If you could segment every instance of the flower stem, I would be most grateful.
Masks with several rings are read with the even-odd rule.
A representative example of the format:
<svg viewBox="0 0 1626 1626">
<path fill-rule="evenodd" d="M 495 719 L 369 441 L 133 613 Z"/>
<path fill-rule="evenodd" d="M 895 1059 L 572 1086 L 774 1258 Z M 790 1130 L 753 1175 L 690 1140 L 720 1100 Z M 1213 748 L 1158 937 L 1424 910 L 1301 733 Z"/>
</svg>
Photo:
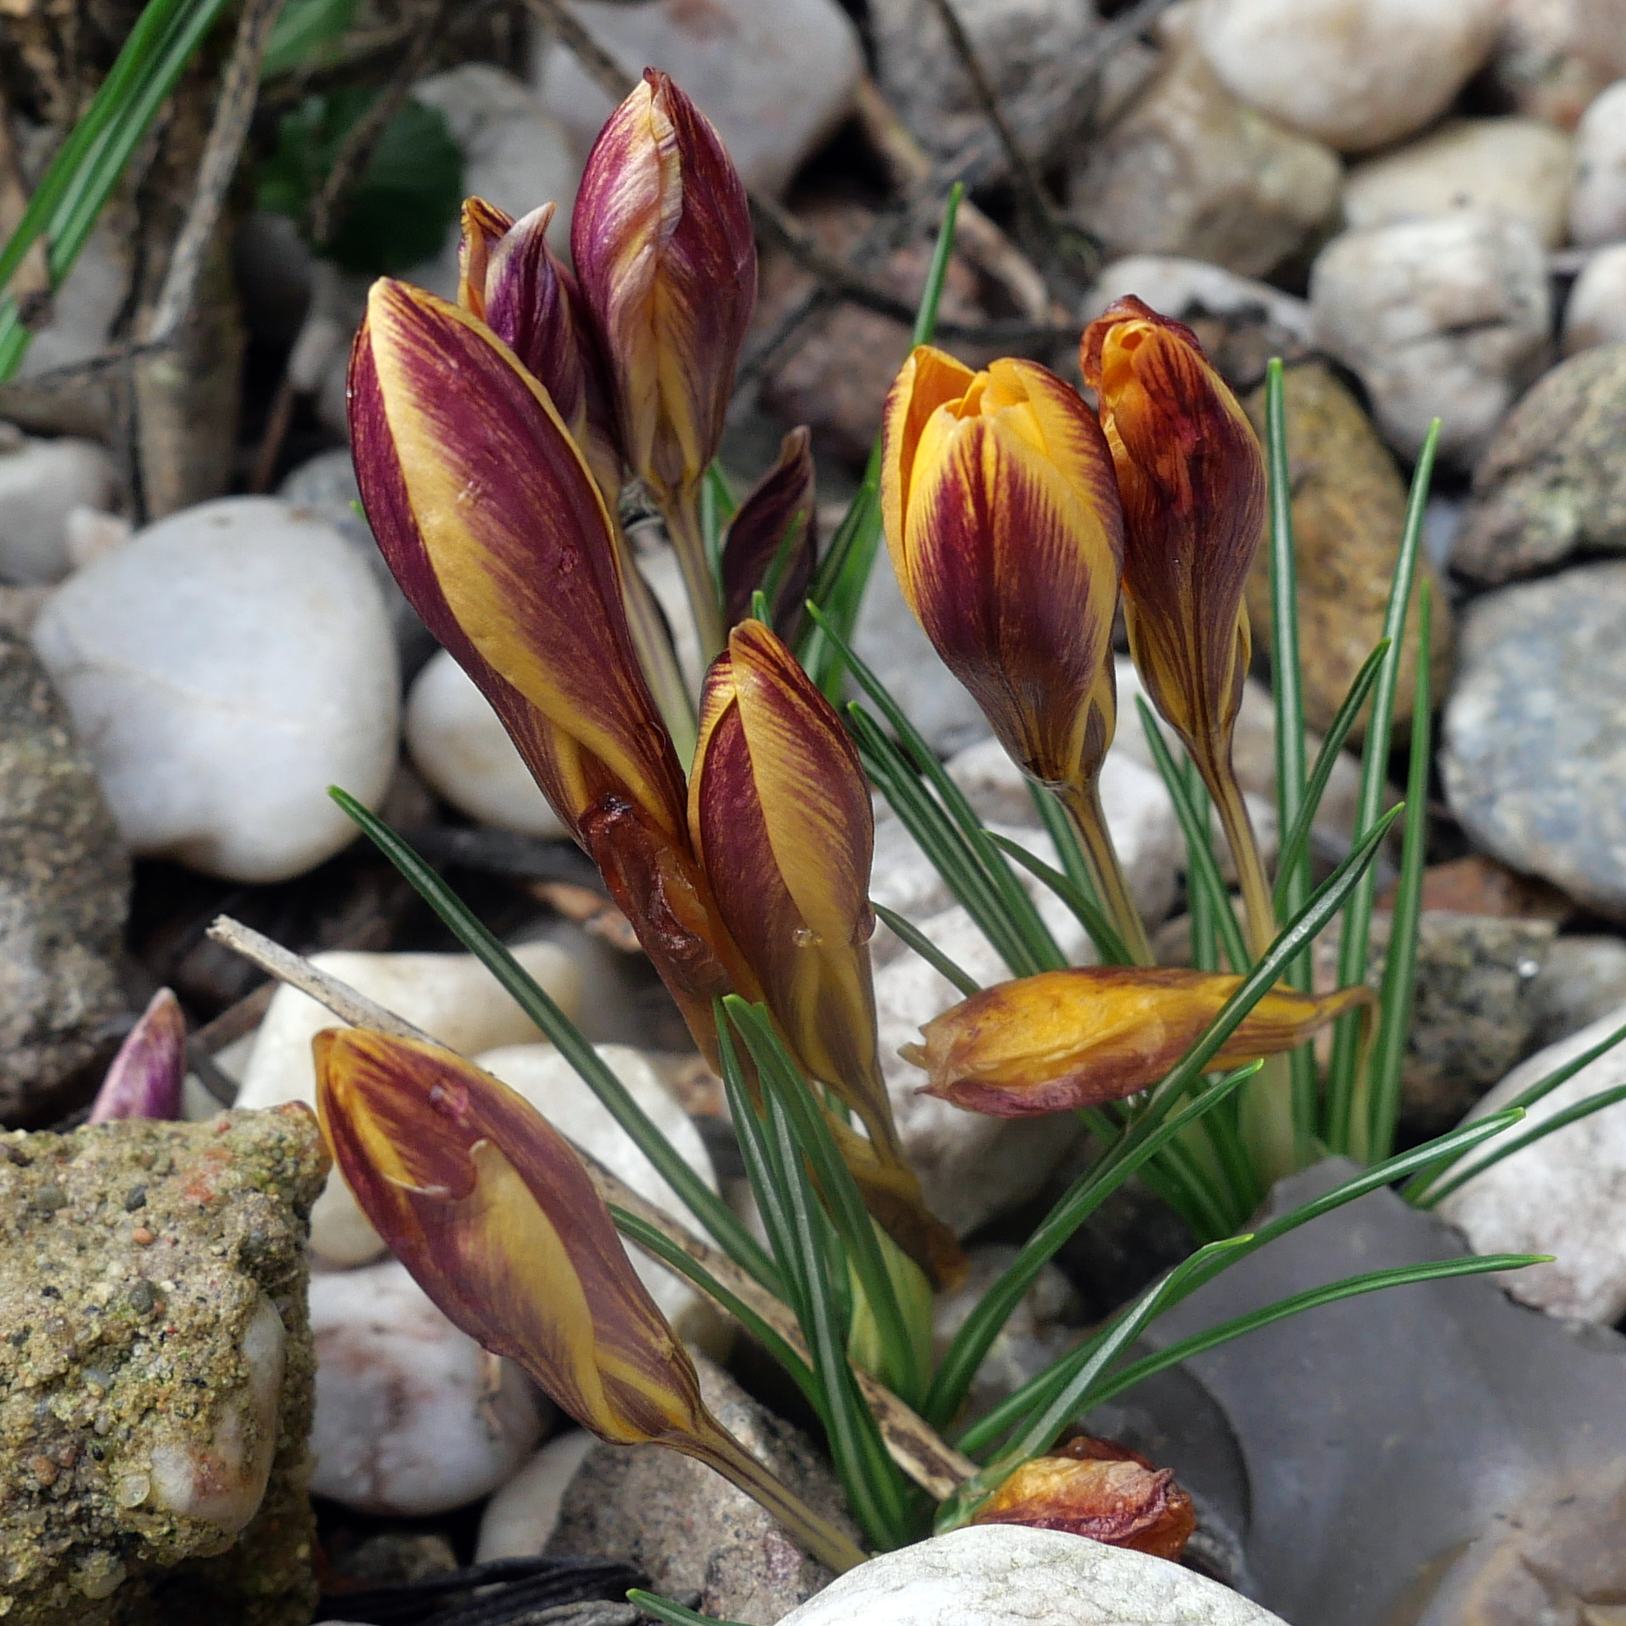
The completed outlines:
<svg viewBox="0 0 1626 1626">
<path fill-rule="evenodd" d="M 697 1441 L 672 1441 L 674 1445 L 689 1452 L 736 1485 L 779 1521 L 803 1550 L 835 1572 L 842 1573 L 867 1561 L 867 1554 L 846 1533 L 816 1513 L 742 1447 L 727 1431 L 719 1425 L 707 1436 L 704 1451 L 695 1448 Z"/>
<path fill-rule="evenodd" d="M 662 506 L 668 533 L 674 548 L 694 619 L 703 658 L 708 664 L 723 649 L 726 639 L 719 588 L 708 558 L 700 514 L 698 488 L 683 488 L 674 493 Z"/>
<path fill-rule="evenodd" d="M 1097 890 L 1134 964 L 1153 965 L 1154 957 L 1140 913 L 1133 900 L 1100 801 L 1098 787 L 1093 781 L 1061 786 L 1058 795 L 1074 827 Z"/>
<path fill-rule="evenodd" d="M 692 757 L 697 737 L 696 702 L 685 682 L 673 643 L 653 593 L 636 564 L 630 544 L 617 526 L 617 553 L 621 571 L 623 599 L 633 644 L 644 676 L 669 733 L 680 762 L 687 764 Z"/>
</svg>

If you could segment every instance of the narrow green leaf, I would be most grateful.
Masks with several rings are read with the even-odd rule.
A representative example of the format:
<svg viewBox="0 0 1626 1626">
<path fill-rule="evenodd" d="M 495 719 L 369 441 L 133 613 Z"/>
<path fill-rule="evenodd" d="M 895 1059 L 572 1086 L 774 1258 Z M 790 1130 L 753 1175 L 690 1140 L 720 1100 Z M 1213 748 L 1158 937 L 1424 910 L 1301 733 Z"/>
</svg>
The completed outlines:
<svg viewBox="0 0 1626 1626">
<path fill-rule="evenodd" d="M 723 535 L 730 520 L 737 511 L 737 504 L 721 466 L 714 460 L 708 467 L 700 488 L 700 522 L 706 554 L 714 579 L 721 580 L 721 555 Z"/>
<path fill-rule="evenodd" d="M 328 793 L 420 895 L 471 954 L 479 960 L 561 1053 L 717 1244 L 770 1291 L 782 1292 L 777 1271 L 764 1251 L 727 1206 L 685 1161 L 579 1030 L 502 943 L 485 928 L 442 879 L 400 835 L 348 793 L 333 786 Z"/>
<path fill-rule="evenodd" d="M 334 55 L 334 49 L 354 20 L 357 0 L 286 0 L 272 27 L 261 65 L 261 79 L 272 79 L 299 69 L 320 65 Z"/>
<path fill-rule="evenodd" d="M 1186 841 L 1192 880 L 1204 891 L 1227 959 L 1239 975 L 1248 967 L 1250 961 L 1228 891 L 1219 870 L 1210 827 L 1200 819 L 1188 793 L 1185 779 L 1169 750 L 1155 715 L 1144 699 L 1136 698 L 1137 711 L 1155 764 L 1172 801 Z"/>
<path fill-rule="evenodd" d="M 1376 681 L 1362 760 L 1360 796 L 1355 832 L 1357 839 L 1373 825 L 1386 789 L 1394 707 L 1399 679 L 1409 601 L 1420 552 L 1424 514 L 1439 441 L 1440 422 L 1435 420 L 1424 440 L 1412 481 L 1404 530 L 1385 617 L 1384 636 L 1389 643 Z M 1336 1024 L 1329 1067 L 1325 1141 L 1334 1152 L 1349 1152 L 1353 1138 L 1353 1115 L 1359 1058 L 1359 1019 L 1345 1017 Z M 1343 919 L 1338 968 L 1339 986 L 1365 981 L 1375 879 L 1369 875 L 1352 892 Z"/>
<path fill-rule="evenodd" d="M 1354 1149 L 1358 1160 L 1384 1159 L 1392 1152 L 1400 1113 L 1403 1065 L 1414 1007 L 1420 914 L 1428 828 L 1427 796 L 1431 759 L 1431 589 L 1426 579 L 1421 585 L 1418 602 L 1418 650 L 1400 879 L 1392 910 L 1390 935 L 1382 983 L 1377 1034 L 1367 1066 L 1366 1086 L 1354 1103 L 1354 1131 L 1361 1138 Z"/>
<path fill-rule="evenodd" d="M 1092 940 L 1102 964 L 1131 964 L 1128 953 L 1109 919 L 1088 894 L 1076 885 L 1073 877 L 1044 862 L 1015 840 L 991 831 L 989 837 L 999 850 L 1038 879 L 1069 909 Z"/>
<path fill-rule="evenodd" d="M 627 1599 L 646 1614 L 672 1626 L 739 1626 L 739 1624 L 707 1615 L 640 1588 L 633 1588 L 626 1593 Z"/>
<path fill-rule="evenodd" d="M 968 997 L 980 991 L 981 985 L 924 935 L 918 928 L 897 912 L 885 906 L 871 903 L 876 915 L 904 944 L 954 986 L 963 996 Z"/>
</svg>

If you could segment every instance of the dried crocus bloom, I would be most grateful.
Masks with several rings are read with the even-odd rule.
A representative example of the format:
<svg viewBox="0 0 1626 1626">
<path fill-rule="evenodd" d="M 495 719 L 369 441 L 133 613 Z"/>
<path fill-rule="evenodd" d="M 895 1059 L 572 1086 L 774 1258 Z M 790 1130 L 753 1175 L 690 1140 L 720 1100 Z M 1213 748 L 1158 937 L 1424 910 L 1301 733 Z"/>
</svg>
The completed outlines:
<svg viewBox="0 0 1626 1626">
<path fill-rule="evenodd" d="M 1017 1468 L 971 1518 L 974 1524 L 1009 1523 L 1063 1531 L 1177 1562 L 1196 1527 L 1195 1510 L 1190 1497 L 1176 1482 L 1171 1470 L 1155 1468 L 1147 1458 L 1107 1441 L 1082 1436 Z"/>
<path fill-rule="evenodd" d="M 1183 1058 L 1242 983 L 1240 976 L 1173 968 L 1089 967 L 1043 973 L 993 986 L 966 999 L 922 1027 L 923 1043 L 905 1046 L 900 1054 L 929 1074 L 924 1091 L 970 1110 L 1006 1118 L 1096 1106 L 1132 1095 L 1160 1080 Z M 1256 1004 L 1211 1061 L 1217 1070 L 1290 1049 L 1345 1011 L 1374 1003 L 1373 991 L 1361 985 L 1318 997 L 1282 988 L 1269 992 Z"/>
</svg>

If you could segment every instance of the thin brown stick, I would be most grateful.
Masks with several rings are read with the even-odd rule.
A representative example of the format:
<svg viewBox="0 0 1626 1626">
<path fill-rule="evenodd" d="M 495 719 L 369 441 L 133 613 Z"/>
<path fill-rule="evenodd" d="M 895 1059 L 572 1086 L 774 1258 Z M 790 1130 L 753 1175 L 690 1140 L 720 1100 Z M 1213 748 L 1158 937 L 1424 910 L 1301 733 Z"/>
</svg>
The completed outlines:
<svg viewBox="0 0 1626 1626">
<path fill-rule="evenodd" d="M 660 1232 L 777 1332 L 796 1353 L 811 1364 L 811 1356 L 789 1309 L 730 1259 L 624 1183 L 591 1155 L 576 1147 L 605 1202 L 620 1207 Z M 223 915 L 210 926 L 208 935 L 279 980 L 317 1000 L 344 1021 L 402 1038 L 435 1041 L 416 1027 L 257 931 Z M 912 1409 L 870 1375 L 855 1369 L 856 1379 L 873 1412 L 891 1457 L 908 1477 L 937 1500 L 947 1499 L 978 1466 L 946 1444 Z"/>
</svg>

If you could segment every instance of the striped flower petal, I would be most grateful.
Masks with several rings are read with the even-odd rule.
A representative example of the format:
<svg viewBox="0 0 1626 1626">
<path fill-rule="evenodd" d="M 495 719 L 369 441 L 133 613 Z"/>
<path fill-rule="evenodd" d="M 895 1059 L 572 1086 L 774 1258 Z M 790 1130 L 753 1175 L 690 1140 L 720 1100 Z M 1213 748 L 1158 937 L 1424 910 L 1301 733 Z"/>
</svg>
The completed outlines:
<svg viewBox="0 0 1626 1626">
<path fill-rule="evenodd" d="M 720 566 L 726 620 L 732 625 L 749 617 L 753 593 L 761 589 L 768 598 L 773 628 L 782 638 L 791 639 L 804 614 L 804 602 L 817 555 L 814 471 L 809 430 L 801 426 L 785 436 L 777 460 L 741 502 L 723 537 Z"/>
<path fill-rule="evenodd" d="M 573 216 L 571 256 L 612 376 L 623 445 L 631 468 L 664 499 L 699 480 L 720 442 L 738 356 L 756 296 L 756 255 L 745 188 L 715 129 L 665 74 L 650 70 L 603 127 L 586 163 Z"/>
<path fill-rule="evenodd" d="M 537 775 L 572 828 L 606 787 L 617 787 L 659 828 L 676 837 L 683 828 L 684 790 L 680 770 L 633 651 L 608 513 L 592 476 L 546 392 L 481 322 L 448 303 L 396 281 L 374 285 L 352 358 L 350 385 L 352 444 L 364 506 L 381 549 L 403 589 L 432 630 L 490 692 L 492 673 L 545 723 L 553 779 Z M 497 709 L 513 727 L 516 707 L 505 703 Z"/>
<path fill-rule="evenodd" d="M 167 988 L 159 989 L 120 1046 L 95 1097 L 88 1120 L 92 1125 L 124 1119 L 175 1119 L 181 1116 L 182 1093 L 186 1067 L 186 1021 L 175 995 Z"/>
<path fill-rule="evenodd" d="M 1264 531 L 1267 486 L 1261 445 L 1238 401 L 1207 361 L 1192 330 L 1161 316 L 1136 298 L 1120 299 L 1085 331 L 1080 352 L 1085 379 L 1096 392 L 1126 516 L 1125 613 L 1132 655 L 1158 710 L 1202 761 L 1227 753 L 1249 663 L 1251 639 L 1244 599 L 1245 584 Z"/>
<path fill-rule="evenodd" d="M 990 1116 L 1015 1117 L 1097 1106 L 1132 1095 L 1159 1081 L 1183 1058 L 1242 982 L 1240 977 L 1184 969 L 1113 966 L 1048 972 L 1000 984 L 975 994 L 922 1027 L 923 1043 L 904 1047 L 900 1054 L 929 1074 L 923 1092 Z M 1322 1026 L 1355 1007 L 1371 1007 L 1376 996 L 1362 985 L 1319 997 L 1279 988 L 1261 998 L 1212 1060 L 1215 1069 L 1227 1068 L 1298 1046 Z"/>
<path fill-rule="evenodd" d="M 1031 774 L 1046 782 L 1075 784 L 1093 779 L 1112 737 L 1116 715 L 1109 645 L 1122 559 L 1121 515 L 1104 438 L 1078 393 L 1038 364 L 1005 359 L 974 375 L 951 359 L 924 347 L 912 357 L 891 393 L 883 433 L 883 513 L 895 566 L 906 597 L 946 665 L 975 698 L 1007 751 Z"/>
</svg>

